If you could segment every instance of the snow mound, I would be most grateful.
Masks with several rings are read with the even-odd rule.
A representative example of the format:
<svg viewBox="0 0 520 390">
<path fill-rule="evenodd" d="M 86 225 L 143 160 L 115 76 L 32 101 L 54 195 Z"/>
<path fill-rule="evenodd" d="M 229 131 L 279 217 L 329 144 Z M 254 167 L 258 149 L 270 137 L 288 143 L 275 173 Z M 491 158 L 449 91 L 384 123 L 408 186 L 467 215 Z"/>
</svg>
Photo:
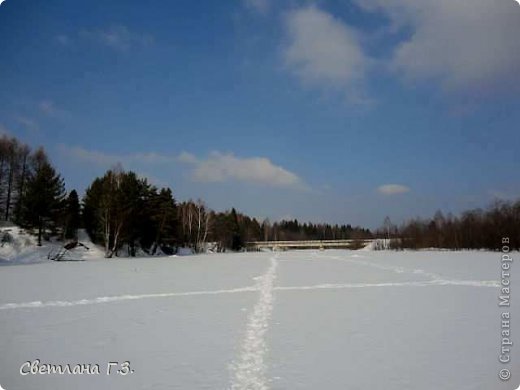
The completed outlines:
<svg viewBox="0 0 520 390">
<path fill-rule="evenodd" d="M 35 263 L 45 261 L 45 252 L 42 247 L 37 247 L 36 238 L 24 229 L 21 228 L 15 225 L 4 225 L 0 230 L 0 265 L 13 264 L 24 264 Z"/>
<path fill-rule="evenodd" d="M 62 241 L 52 240 L 43 242 L 42 246 L 37 246 L 37 238 L 27 230 L 13 224 L 4 224 L 0 229 L 0 265 L 32 264 L 50 261 L 50 258 L 64 251 L 63 247 L 66 242 Z M 80 260 L 98 259 L 104 255 L 103 250 L 92 242 L 87 233 L 81 229 L 78 232 L 78 241 L 83 244 L 67 251 L 61 260 Z"/>
</svg>

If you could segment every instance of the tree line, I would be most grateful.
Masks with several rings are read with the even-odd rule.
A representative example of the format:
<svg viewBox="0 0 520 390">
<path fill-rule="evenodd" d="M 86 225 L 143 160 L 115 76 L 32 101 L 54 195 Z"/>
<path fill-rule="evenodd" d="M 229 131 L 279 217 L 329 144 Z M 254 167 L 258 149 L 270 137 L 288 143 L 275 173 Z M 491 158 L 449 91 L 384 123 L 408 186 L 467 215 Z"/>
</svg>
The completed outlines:
<svg viewBox="0 0 520 390">
<path fill-rule="evenodd" d="M 104 245 L 106 257 L 122 254 L 134 257 L 139 249 L 150 255 L 161 253 L 173 253 L 177 247 L 190 247 L 196 252 L 203 252 L 209 249 L 216 251 L 241 250 L 247 242 L 267 240 L 293 240 L 364 238 L 372 237 L 369 230 L 345 225 L 341 226 L 325 224 L 300 224 L 297 220 L 276 222 L 272 225 L 267 219 L 261 222 L 254 218 L 238 212 L 234 208 L 223 212 L 217 212 L 208 208 L 202 200 L 177 202 L 170 187 L 159 189 L 148 182 L 146 178 L 140 178 L 133 172 L 123 170 L 120 166 L 107 171 L 103 177 L 96 178 L 87 189 L 83 202 L 83 219 L 85 227 L 93 241 Z"/>
<path fill-rule="evenodd" d="M 108 170 L 103 176 L 95 178 L 88 187 L 81 202 L 76 191 L 66 192 L 63 178 L 52 165 L 43 147 L 34 150 L 16 139 L 5 135 L 0 137 L 0 219 L 13 222 L 36 233 L 39 245 L 51 236 L 64 240 L 78 240 L 78 228 L 84 228 L 93 242 L 104 247 L 106 257 L 123 255 L 135 256 L 142 252 L 151 255 L 161 253 L 170 254 L 180 247 L 191 247 L 194 252 L 240 250 L 250 241 L 355 239 L 386 238 L 393 249 L 443 248 L 452 249 L 499 249 L 502 237 L 510 237 L 513 249 L 518 249 L 520 241 L 520 202 L 499 202 L 485 210 L 470 210 L 457 217 L 450 214 L 446 217 L 439 211 L 431 219 L 413 219 L 397 227 L 387 218 L 382 227 L 373 234 L 369 229 L 344 225 L 302 223 L 297 220 L 284 220 L 272 223 L 267 219 L 261 221 L 232 209 L 221 212 L 211 210 L 202 200 L 178 202 L 170 188 L 158 188 L 132 171 L 125 171 L 120 165 Z"/>
<path fill-rule="evenodd" d="M 132 171 L 125 171 L 120 165 L 108 170 L 103 176 L 95 178 L 86 190 L 81 202 L 76 190 L 66 192 L 63 178 L 52 165 L 44 149 L 40 147 L 35 150 L 15 138 L 3 135 L 0 139 L 0 219 L 15 223 L 34 232 L 38 238 L 38 245 L 52 236 L 61 240 L 78 240 L 78 228 L 84 228 L 93 242 L 103 246 L 107 258 L 120 255 L 135 256 L 142 252 L 149 255 L 174 253 L 178 247 L 189 247 L 197 253 L 212 249 L 216 251 L 241 250 L 249 241 L 365 238 L 371 235 L 370 230 L 344 225 L 301 223 L 296 220 L 271 223 L 268 219 L 261 221 L 232 209 L 221 212 L 211 210 L 202 200 L 177 202 L 171 188 L 158 188 Z"/>
<path fill-rule="evenodd" d="M 502 239 L 508 236 L 511 250 L 520 250 L 520 200 L 515 201 L 497 201 L 486 209 L 476 209 L 463 212 L 460 216 L 445 215 L 438 210 L 432 218 L 425 219 L 415 218 L 399 226 L 393 225 L 387 216 L 382 227 L 375 232 L 376 237 L 388 239 L 389 247 L 395 249 L 411 249 L 440 248 L 456 250 L 471 249 L 477 249 L 500 250 L 502 243 Z"/>
<path fill-rule="evenodd" d="M 29 146 L 12 137 L 4 135 L 0 137 L 0 215 L 4 221 L 12 221 L 24 227 L 36 229 L 38 240 L 38 245 L 41 245 L 44 234 L 57 234 L 65 238 L 72 238 L 80 224 L 80 205 L 76 191 L 72 191 L 67 195 L 65 191 L 64 181 L 51 164 L 43 148 L 39 148 L 33 151 Z"/>
</svg>

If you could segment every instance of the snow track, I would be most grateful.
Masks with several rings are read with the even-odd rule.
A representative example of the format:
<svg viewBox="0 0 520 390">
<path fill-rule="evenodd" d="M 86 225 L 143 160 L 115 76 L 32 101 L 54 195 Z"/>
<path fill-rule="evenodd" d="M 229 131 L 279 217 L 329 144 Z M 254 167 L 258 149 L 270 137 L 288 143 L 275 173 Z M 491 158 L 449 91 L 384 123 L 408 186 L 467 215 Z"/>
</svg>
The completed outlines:
<svg viewBox="0 0 520 390">
<path fill-rule="evenodd" d="M 64 307 L 99 304 L 125 301 L 146 299 L 191 296 L 213 295 L 224 294 L 230 294 L 248 292 L 253 292 L 257 291 L 257 287 L 254 286 L 248 287 L 232 289 L 205 291 L 177 292 L 134 295 L 125 295 L 117 296 L 101 297 L 71 301 L 49 301 L 45 302 L 41 301 L 36 301 L 21 303 L 9 303 L 0 305 L 0 310 L 36 308 L 55 307 Z"/>
<path fill-rule="evenodd" d="M 239 288 L 208 291 L 198 291 L 178 292 L 100 297 L 70 301 L 37 301 L 0 304 L 0 310 L 21 309 L 34 309 L 50 307 L 65 307 L 123 302 L 125 301 L 160 298 L 200 296 L 244 293 L 260 291 L 261 298 L 254 310 L 248 328 L 248 332 L 256 329 L 257 324 L 263 321 L 267 322 L 272 310 L 273 291 L 321 290 L 328 289 L 356 289 L 363 288 L 412 287 L 445 286 L 479 287 L 498 288 L 500 283 L 494 280 L 454 280 L 436 279 L 428 281 L 395 282 L 379 283 L 366 283 L 324 284 L 297 286 L 273 286 L 277 264 L 277 260 L 273 258 L 268 272 L 259 278 L 259 284 L 254 286 Z"/>
<path fill-rule="evenodd" d="M 270 266 L 265 274 L 257 278 L 257 283 L 260 293 L 259 299 L 254 308 L 252 313 L 249 317 L 245 337 L 242 342 L 240 357 L 235 362 L 231 364 L 231 375 L 232 373 L 231 386 L 231 390 L 264 390 L 269 388 L 269 381 L 266 377 L 266 366 L 264 360 L 265 355 L 268 349 L 265 339 L 265 333 L 267 332 L 273 307 L 274 291 L 273 283 L 276 278 L 276 270 L 278 265 L 277 256 L 270 257 Z"/>
<path fill-rule="evenodd" d="M 487 287 L 498 288 L 500 284 L 498 281 L 459 280 L 443 280 L 439 279 L 430 281 L 404 282 L 372 283 L 360 283 L 338 284 L 322 284 L 306 286 L 297 286 L 277 287 L 273 290 L 289 291 L 298 290 L 309 290 L 332 289 L 353 289 L 362 288 L 395 287 L 404 287 L 408 286 L 413 287 L 442 286 L 448 285 L 455 286 L 482 287 Z"/>
</svg>

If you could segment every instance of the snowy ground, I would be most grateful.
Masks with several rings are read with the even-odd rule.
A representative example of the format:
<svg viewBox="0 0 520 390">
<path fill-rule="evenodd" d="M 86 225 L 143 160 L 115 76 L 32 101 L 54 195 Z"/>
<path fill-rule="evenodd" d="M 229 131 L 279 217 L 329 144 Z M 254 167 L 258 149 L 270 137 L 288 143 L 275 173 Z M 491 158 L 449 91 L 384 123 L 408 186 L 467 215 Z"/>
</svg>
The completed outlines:
<svg viewBox="0 0 520 390">
<path fill-rule="evenodd" d="M 502 311 L 498 306 L 500 254 L 484 252 L 385 252 L 328 250 L 192 256 L 186 257 L 103 260 L 0 266 L 0 385 L 7 390 L 116 389 L 397 389 L 474 390 L 515 389 L 520 381 L 520 345 L 513 347 L 510 382 L 499 381 L 500 315 Z M 19 375 L 21 364 L 37 359 L 48 364 L 100 364 L 101 375 Z M 516 285 L 520 291 L 520 270 L 512 266 L 512 339 L 520 340 L 520 310 L 514 296 Z M 130 362 L 133 375 L 105 374 L 109 361 Z"/>
</svg>

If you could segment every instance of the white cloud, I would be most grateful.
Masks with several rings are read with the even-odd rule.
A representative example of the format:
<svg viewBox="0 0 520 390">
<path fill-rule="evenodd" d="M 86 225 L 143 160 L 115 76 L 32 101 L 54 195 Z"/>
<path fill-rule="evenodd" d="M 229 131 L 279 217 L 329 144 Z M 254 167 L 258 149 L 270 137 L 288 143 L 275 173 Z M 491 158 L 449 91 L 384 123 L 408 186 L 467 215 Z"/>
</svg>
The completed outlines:
<svg viewBox="0 0 520 390">
<path fill-rule="evenodd" d="M 121 156 L 114 155 L 96 151 L 89 150 L 79 147 L 71 146 L 60 144 L 58 147 L 58 151 L 63 155 L 76 161 L 84 162 L 95 165 L 102 166 L 111 166 L 116 164 L 122 162 Z"/>
<path fill-rule="evenodd" d="M 410 191 L 410 188 L 406 186 L 398 184 L 386 184 L 378 187 L 377 190 L 380 193 L 384 195 L 393 195 L 402 194 Z"/>
<path fill-rule="evenodd" d="M 275 187 L 283 187 L 303 190 L 308 188 L 303 180 L 293 173 L 272 163 L 269 159 L 261 157 L 239 158 L 230 153 L 226 154 L 216 152 L 212 152 L 207 159 L 201 159 L 190 153 L 184 151 L 178 155 L 166 155 L 154 152 L 122 154 L 115 154 L 86 149 L 79 147 L 60 144 L 57 151 L 69 159 L 107 169 L 121 163 L 125 168 L 140 171 L 148 171 L 153 167 L 164 166 L 173 167 L 181 163 L 186 164 L 192 168 L 191 177 L 194 181 L 203 182 L 226 182 L 231 181 L 255 183 Z"/>
<path fill-rule="evenodd" d="M 178 160 L 181 162 L 186 163 L 190 163 L 194 164 L 197 163 L 198 160 L 197 160 L 196 156 L 190 153 L 184 151 L 178 156 Z"/>
<path fill-rule="evenodd" d="M 153 43 L 153 35 L 137 33 L 129 30 L 125 25 L 113 25 L 107 28 L 92 30 L 84 30 L 80 32 L 81 36 L 87 39 L 90 39 L 113 49 L 124 51 L 128 50 L 131 46 L 145 46 Z"/>
<path fill-rule="evenodd" d="M 301 79 L 303 83 L 322 88 L 343 89 L 352 88 L 363 79 L 367 64 L 367 59 L 363 53 L 355 31 L 337 18 L 315 7 L 312 6 L 291 11 L 287 16 L 285 21 L 288 34 L 288 43 L 284 50 L 284 59 L 287 67 Z"/>
<path fill-rule="evenodd" d="M 517 79 L 516 75 L 520 66 L 520 10 L 513 0 L 477 0 L 465 1 L 442 0 L 356 0 L 362 8 L 374 11 L 381 11 L 389 16 L 395 27 L 411 27 L 411 35 L 399 44 L 395 50 L 392 60 L 392 68 L 400 73 L 408 80 L 440 80 L 448 89 L 470 89 L 484 87 L 509 85 Z"/>
<path fill-rule="evenodd" d="M 58 147 L 58 151 L 62 154 L 77 161 L 83 162 L 108 168 L 119 163 L 126 167 L 134 168 L 135 167 L 145 165 L 172 164 L 176 163 L 177 159 L 174 155 L 165 155 L 153 152 L 143 153 L 121 154 L 122 155 L 101 152 L 92 150 L 88 150 L 80 147 L 71 146 L 60 144 Z"/>
<path fill-rule="evenodd" d="M 183 161 L 194 166 L 192 173 L 192 177 L 195 181 L 206 182 L 220 182 L 233 181 L 246 182 L 276 187 L 281 187 L 297 189 L 306 189 L 306 186 L 302 179 L 295 174 L 283 168 L 272 163 L 269 159 L 261 157 L 243 158 L 236 157 L 232 154 L 224 154 L 217 152 L 212 152 L 208 158 L 204 160 L 198 159 L 192 155 L 185 152 L 178 157 Z"/>
</svg>

